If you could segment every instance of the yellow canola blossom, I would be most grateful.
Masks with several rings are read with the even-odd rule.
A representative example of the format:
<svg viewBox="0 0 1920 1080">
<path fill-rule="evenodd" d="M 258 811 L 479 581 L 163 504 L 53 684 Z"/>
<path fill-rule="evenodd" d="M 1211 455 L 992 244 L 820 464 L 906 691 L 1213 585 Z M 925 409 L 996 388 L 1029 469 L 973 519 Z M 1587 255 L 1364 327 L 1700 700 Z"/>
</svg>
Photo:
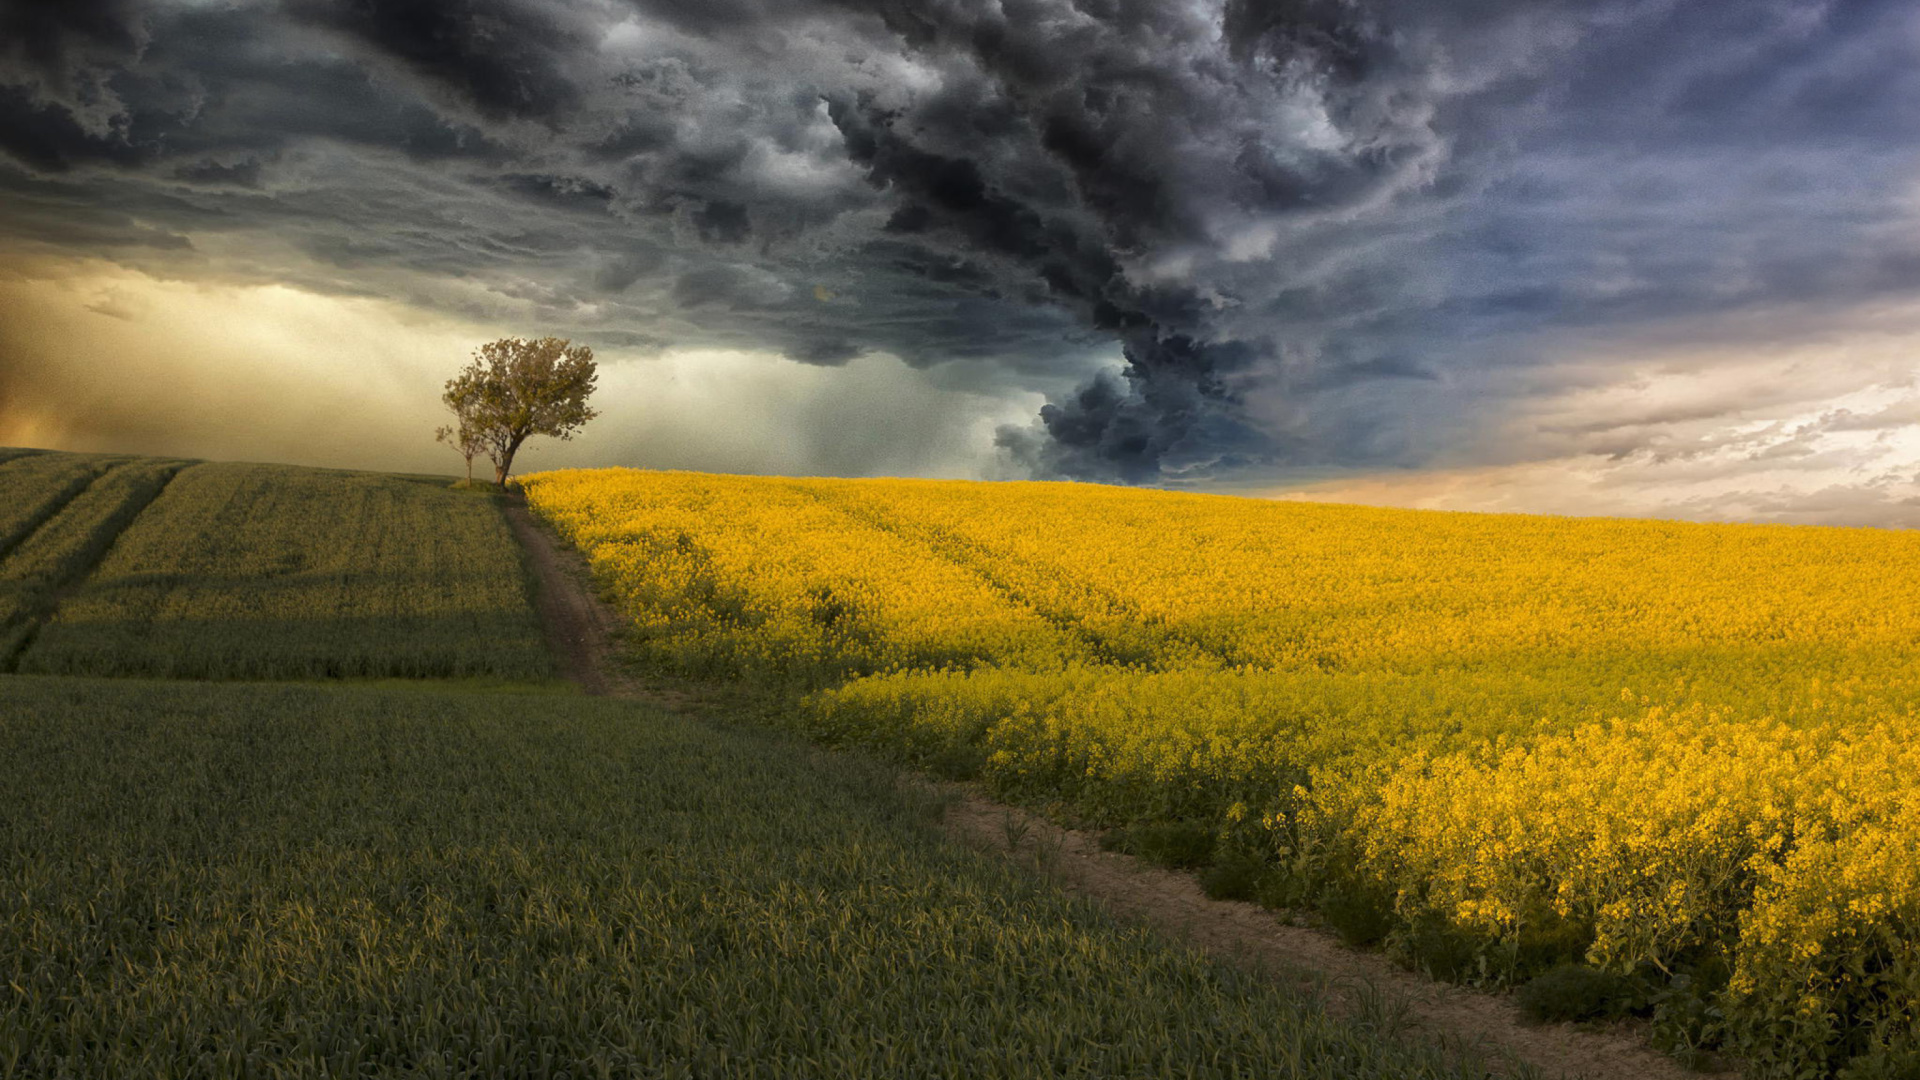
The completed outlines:
<svg viewBox="0 0 1920 1080">
<path fill-rule="evenodd" d="M 1519 748 L 1406 759 L 1370 790 L 1321 791 L 1322 799 L 1342 801 L 1371 873 L 1397 886 L 1403 907 L 1429 909 L 1509 941 L 1544 912 L 1593 928 L 1590 961 L 1624 972 L 1718 943 L 1733 968 L 1725 1008 L 1732 1034 L 1761 1067 L 1798 1068 L 1803 1058 L 1864 1029 L 1892 1045 L 1913 1039 L 1920 996 L 1920 748 L 1916 715 L 1796 728 L 1697 707 L 1590 725 Z"/>
<path fill-rule="evenodd" d="M 1551 923 L 1586 961 L 1620 971 L 1659 971 L 1717 956 L 1731 976 L 1717 996 L 1725 1032 L 1764 1074 L 1833 1067 L 1855 1054 L 1920 1046 L 1920 721 L 1920 534 L 1896 531 L 1435 513 L 1055 484 L 760 478 L 600 469 L 541 474 L 523 480 L 531 507 L 583 551 L 632 624 L 640 654 L 688 672 L 743 676 L 798 693 L 798 723 L 826 740 L 870 746 L 1099 823 L 1198 822 L 1215 831 L 1222 851 L 1258 851 L 1304 883 L 1358 875 L 1388 896 L 1403 928 L 1436 920 L 1509 955 Z"/>
<path fill-rule="evenodd" d="M 803 485 L 753 478 L 679 474 L 580 471 L 537 475 L 522 480 L 531 507 L 586 553 L 650 649 L 691 669 L 711 674 L 748 672 L 807 678 L 898 667 L 968 665 L 992 659 L 1044 665 L 1064 662 L 1074 648 L 1068 637 L 1031 610 L 1011 602 L 978 577 L 900 537 L 878 530 Z"/>
</svg>

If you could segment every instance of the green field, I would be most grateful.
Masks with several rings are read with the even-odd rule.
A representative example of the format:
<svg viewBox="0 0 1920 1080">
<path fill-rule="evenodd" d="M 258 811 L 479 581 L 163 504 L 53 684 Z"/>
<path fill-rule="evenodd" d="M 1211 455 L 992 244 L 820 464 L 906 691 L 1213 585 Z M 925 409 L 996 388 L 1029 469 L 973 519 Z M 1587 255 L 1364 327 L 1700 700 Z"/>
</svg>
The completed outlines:
<svg viewBox="0 0 1920 1080">
<path fill-rule="evenodd" d="M 619 701 L 550 694 L 472 694 L 410 689 L 148 682 L 14 676 L 0 678 L 0 760 L 10 778 L 0 837 L 0 1076 L 1016 1076 L 1471 1077 L 1472 1068 L 1328 1017 L 1303 998 L 1128 930 L 999 864 L 934 839 L 927 805 L 895 790 L 890 774 L 771 735 L 716 728 Z"/>
<path fill-rule="evenodd" d="M 103 473 L 126 459 L 104 456 L 61 454 L 16 454 L 0 450 L 0 558 L 4 557 Z"/>
<path fill-rule="evenodd" d="M 64 590 L 77 582 L 130 522 L 148 506 L 185 463 L 152 458 L 114 463 L 86 462 L 90 475 L 86 484 L 77 487 L 62 473 L 43 476 L 46 490 L 57 492 L 57 507 L 44 503 L 36 526 L 22 534 L 0 562 L 0 658 L 16 658 L 58 603 Z"/>
<path fill-rule="evenodd" d="M 0 451 L 0 485 L 19 540 L 0 560 L 7 661 L 25 671 L 0 678 L 0 1077 L 865 1077 L 1482 1077 L 1484 1063 L 1404 1038 L 1389 1011 L 1330 1019 L 1311 996 L 1125 928 L 1035 879 L 937 837 L 937 806 L 886 769 L 762 730 L 713 724 L 553 688 L 523 566 L 494 499 L 449 490 L 440 479 Z M 415 676 L 411 683 L 347 684 L 339 676 Z M 261 675 L 327 677 L 309 682 L 237 681 Z M 102 678 L 160 673 L 222 680 Z"/>
<path fill-rule="evenodd" d="M 276 466 L 213 463 L 188 466 L 137 517 L 113 522 L 113 548 L 83 582 L 72 586 L 16 662 L 20 672 L 238 679 L 285 678 L 476 677 L 533 680 L 549 677 L 552 664 L 531 607 L 520 557 L 498 509 L 489 498 L 447 490 L 446 481 Z M 64 528 L 89 500 L 104 504 L 117 478 L 160 467 L 137 463 L 109 472 L 34 535 L 32 543 L 0 563 L 0 580 L 17 573 L 42 582 L 50 577 L 25 556 L 82 527 Z M 69 458 L 49 453 L 0 466 L 0 474 Z M 49 464 L 38 469 L 42 491 L 55 491 L 67 474 Z M 97 558 L 103 548 L 66 545 Z"/>
</svg>

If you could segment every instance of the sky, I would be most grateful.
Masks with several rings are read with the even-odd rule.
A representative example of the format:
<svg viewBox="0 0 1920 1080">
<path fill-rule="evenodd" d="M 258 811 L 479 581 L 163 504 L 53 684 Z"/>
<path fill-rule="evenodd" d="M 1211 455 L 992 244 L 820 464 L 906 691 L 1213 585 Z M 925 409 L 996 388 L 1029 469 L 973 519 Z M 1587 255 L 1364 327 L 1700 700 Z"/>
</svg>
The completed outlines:
<svg viewBox="0 0 1920 1080">
<path fill-rule="evenodd" d="M 432 441 L 442 385 L 482 341 L 553 334 L 591 345 L 600 363 L 599 416 L 576 440 L 530 442 L 516 468 L 612 465 L 768 473 L 1066 479 L 1437 508 L 1890 526 L 1920 525 L 1920 13 L 1910 1 L 1336 0 L 0 0 L 0 443 L 452 473 L 460 459 Z"/>
</svg>

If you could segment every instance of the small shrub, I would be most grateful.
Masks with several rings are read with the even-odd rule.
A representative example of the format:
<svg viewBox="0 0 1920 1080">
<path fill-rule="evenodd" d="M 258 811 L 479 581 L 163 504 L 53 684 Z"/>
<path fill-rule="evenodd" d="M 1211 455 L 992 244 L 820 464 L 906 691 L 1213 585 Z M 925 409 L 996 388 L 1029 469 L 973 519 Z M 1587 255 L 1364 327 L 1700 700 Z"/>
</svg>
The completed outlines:
<svg viewBox="0 0 1920 1080">
<path fill-rule="evenodd" d="M 1729 974 L 1723 963 L 1707 960 L 1675 975 L 1664 988 L 1655 990 L 1649 995 L 1652 1017 L 1651 1040 L 1655 1046 L 1689 1067 L 1704 1071 L 1716 1063 L 1715 1049 L 1723 1045 L 1728 1028 L 1724 1011 L 1719 1003 Z M 1774 1074 L 1771 1063 L 1749 1059 L 1757 1075 Z M 1785 1048 L 1788 1053 L 1798 1055 L 1803 1052 L 1797 1040 Z M 1832 1069 L 1830 1064 L 1818 1069 L 1822 1074 Z"/>
<path fill-rule="evenodd" d="M 1159 865 L 1175 869 L 1197 869 L 1213 862 L 1215 841 L 1213 831 L 1206 826 L 1189 822 L 1156 822 L 1110 831 L 1102 837 L 1102 847 L 1127 853 Z"/>
<path fill-rule="evenodd" d="M 1596 939 L 1593 924 L 1583 919 L 1571 919 L 1561 915 L 1542 899 L 1537 899 L 1523 911 L 1523 920 L 1514 944 L 1514 978 L 1521 979 L 1547 973 L 1564 966 L 1581 964 Z"/>
<path fill-rule="evenodd" d="M 1564 964 L 1553 968 L 1522 985 L 1515 995 L 1524 1018 L 1535 1023 L 1562 1022 L 1617 1018 L 1629 1014 L 1638 995 L 1631 979 L 1582 964 Z"/>
<path fill-rule="evenodd" d="M 950 744 L 939 749 L 926 759 L 924 765 L 928 772 L 939 778 L 952 781 L 972 781 L 980 778 L 985 762 L 985 751 L 976 747 L 954 744 Z"/>
<path fill-rule="evenodd" d="M 1343 941 L 1352 946 L 1366 948 L 1380 944 L 1393 927 L 1393 908 L 1390 894 L 1376 884 L 1355 879 L 1341 879 L 1331 883 L 1322 894 L 1318 906 L 1321 914 Z"/>
<path fill-rule="evenodd" d="M 1283 867 L 1268 867 L 1261 875 L 1256 883 L 1254 900 L 1262 906 L 1271 909 L 1301 909 L 1309 907 L 1310 890 L 1303 881 L 1301 875 L 1295 874 Z"/>
<path fill-rule="evenodd" d="M 1411 968 L 1422 971 L 1434 978 L 1452 982 L 1484 981 L 1486 942 L 1464 933 L 1440 916 L 1429 912 L 1402 927 L 1396 928 L 1387 944 L 1389 953 L 1393 958 Z"/>
<path fill-rule="evenodd" d="M 1266 868 L 1262 862 L 1250 855 L 1234 855 L 1201 872 L 1200 882 L 1204 892 L 1210 899 L 1225 900 L 1253 901 L 1258 899 L 1259 891 Z"/>
<path fill-rule="evenodd" d="M 1837 1080 L 1920 1080 L 1920 1053 L 1913 1050 L 1890 1050 L 1884 1047 L 1876 1047 L 1872 1052 L 1854 1057 L 1837 1075 Z"/>
</svg>

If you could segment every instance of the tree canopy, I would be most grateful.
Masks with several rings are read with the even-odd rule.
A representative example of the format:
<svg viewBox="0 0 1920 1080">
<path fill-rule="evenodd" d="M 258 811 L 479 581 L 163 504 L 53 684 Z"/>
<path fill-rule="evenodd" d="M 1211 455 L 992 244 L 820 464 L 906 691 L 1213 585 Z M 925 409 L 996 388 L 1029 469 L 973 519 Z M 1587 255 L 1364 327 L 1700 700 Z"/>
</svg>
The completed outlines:
<svg viewBox="0 0 1920 1080">
<path fill-rule="evenodd" d="M 545 337 L 537 339 L 503 338 L 480 346 L 470 363 L 446 383 L 443 401 L 458 419 L 457 427 L 441 429 L 441 438 L 467 454 L 470 448 L 485 449 L 496 468 L 495 483 L 506 484 L 515 455 L 528 438 L 539 434 L 567 440 L 598 413 L 585 404 L 596 385 L 597 368 L 590 348 L 561 338 Z"/>
</svg>

